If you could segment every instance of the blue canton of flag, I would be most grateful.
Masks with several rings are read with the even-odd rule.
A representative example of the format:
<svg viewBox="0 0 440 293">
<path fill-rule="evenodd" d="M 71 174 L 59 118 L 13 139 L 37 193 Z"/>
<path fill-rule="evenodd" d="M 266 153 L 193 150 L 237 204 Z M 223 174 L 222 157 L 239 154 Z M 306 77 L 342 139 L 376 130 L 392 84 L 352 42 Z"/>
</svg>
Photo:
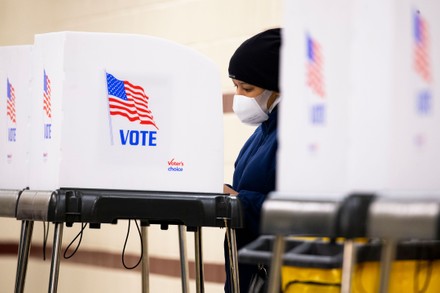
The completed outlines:
<svg viewBox="0 0 440 293">
<path fill-rule="evenodd" d="M 127 100 L 127 96 L 125 91 L 124 82 L 115 78 L 113 75 L 109 74 L 107 74 L 108 92 L 108 94 L 119 98 L 126 101 Z"/>
</svg>

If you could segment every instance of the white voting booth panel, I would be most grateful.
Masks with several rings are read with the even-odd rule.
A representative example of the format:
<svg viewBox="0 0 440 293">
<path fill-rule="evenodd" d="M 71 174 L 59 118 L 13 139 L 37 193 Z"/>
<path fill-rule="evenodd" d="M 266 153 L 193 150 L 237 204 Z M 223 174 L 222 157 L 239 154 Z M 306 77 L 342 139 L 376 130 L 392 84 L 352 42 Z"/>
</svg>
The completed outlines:
<svg viewBox="0 0 440 293">
<path fill-rule="evenodd" d="M 192 50 L 166 40 L 148 36 L 113 34 L 61 32 L 35 36 L 33 73 L 35 80 L 33 85 L 32 138 L 30 189 L 51 189 L 63 187 L 204 192 L 221 192 L 223 179 L 223 144 L 221 90 L 218 70 L 211 61 Z"/>
<path fill-rule="evenodd" d="M 440 190 L 440 41 L 440 4 L 436 1 L 342 1 L 286 1 L 286 22 L 282 55 L 282 89 L 284 97 L 280 116 L 280 122 L 277 191 L 294 197 L 311 198 L 315 197 L 332 198 L 344 196 L 351 192 L 376 192 L 403 196 L 421 192 L 425 194 L 438 194 Z"/>
<path fill-rule="evenodd" d="M 31 70 L 32 46 L 14 46 L 0 47 L 0 175 L 0 189 L 25 189 L 28 185 L 28 179 L 27 174 L 28 166 L 29 138 L 28 131 L 31 76 Z"/>
<path fill-rule="evenodd" d="M 349 52 L 348 41 L 350 15 L 346 13 L 340 13 L 350 7 L 350 1 L 343 1 L 328 3 L 320 0 L 319 7 L 315 1 L 308 2 L 302 1 L 286 1 L 286 23 L 283 35 L 281 84 L 283 96 L 279 126 L 279 143 L 277 183 L 277 191 L 297 192 L 301 195 L 311 192 L 326 193 L 340 190 L 343 186 L 341 179 L 345 176 L 346 172 L 345 156 L 347 148 L 345 131 L 337 131 L 346 127 L 347 115 L 347 102 L 348 90 L 344 81 L 348 79 L 348 62 L 337 62 L 345 59 Z M 329 111 L 338 111 L 341 115 L 330 115 Z M 336 57 L 332 59 L 326 57 L 330 53 Z"/>
</svg>

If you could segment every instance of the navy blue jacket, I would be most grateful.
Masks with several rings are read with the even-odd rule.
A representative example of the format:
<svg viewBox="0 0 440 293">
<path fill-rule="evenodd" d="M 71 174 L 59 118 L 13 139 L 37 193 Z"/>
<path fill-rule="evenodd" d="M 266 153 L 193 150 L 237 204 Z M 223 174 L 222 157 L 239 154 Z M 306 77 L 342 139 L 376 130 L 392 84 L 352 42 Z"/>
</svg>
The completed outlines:
<svg viewBox="0 0 440 293">
<path fill-rule="evenodd" d="M 261 211 L 262 205 L 267 196 L 270 192 L 275 190 L 276 171 L 277 132 L 278 105 L 269 115 L 269 119 L 260 125 L 246 142 L 241 150 L 235 163 L 235 169 L 233 179 L 233 189 L 238 192 L 238 197 L 241 203 L 244 217 L 244 229 L 236 229 L 237 248 L 239 249 L 259 237 Z M 240 292 L 247 292 L 247 287 L 253 274 L 256 270 L 257 266 L 243 265 L 239 264 Z M 229 275 L 228 268 L 229 262 L 227 258 L 228 254 L 226 252 L 226 265 L 227 279 L 224 291 L 229 292 Z"/>
<path fill-rule="evenodd" d="M 244 219 L 245 229 L 237 231 L 237 244 L 239 248 L 257 238 L 259 234 L 261 209 L 263 203 L 269 193 L 275 190 L 276 170 L 277 132 L 277 126 L 278 106 L 269 114 L 269 119 L 261 124 L 247 141 L 241 150 L 235 163 L 235 169 L 233 179 L 233 189 L 239 193 L 238 197 L 241 203 L 244 214 Z"/>
</svg>

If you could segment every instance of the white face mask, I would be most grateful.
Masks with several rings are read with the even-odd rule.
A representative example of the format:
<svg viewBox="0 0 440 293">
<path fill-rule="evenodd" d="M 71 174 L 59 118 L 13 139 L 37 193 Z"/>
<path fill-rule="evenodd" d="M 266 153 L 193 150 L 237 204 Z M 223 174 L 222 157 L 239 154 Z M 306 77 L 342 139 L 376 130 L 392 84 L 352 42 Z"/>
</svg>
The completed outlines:
<svg viewBox="0 0 440 293">
<path fill-rule="evenodd" d="M 240 95 L 234 95 L 233 104 L 233 110 L 238 117 L 243 123 L 251 125 L 257 125 L 267 120 L 269 116 L 268 115 L 267 103 L 269 99 L 273 92 L 272 91 L 264 90 L 258 97 L 252 98 L 246 96 Z"/>
</svg>

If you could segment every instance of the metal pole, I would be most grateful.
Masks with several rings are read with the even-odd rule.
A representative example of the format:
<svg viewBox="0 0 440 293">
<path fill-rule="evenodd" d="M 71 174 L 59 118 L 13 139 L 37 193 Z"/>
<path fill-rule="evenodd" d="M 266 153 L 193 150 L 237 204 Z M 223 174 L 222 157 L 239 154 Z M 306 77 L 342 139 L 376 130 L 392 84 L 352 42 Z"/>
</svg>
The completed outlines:
<svg viewBox="0 0 440 293">
<path fill-rule="evenodd" d="M 15 293 L 22 293 L 24 290 L 27 267 L 30 250 L 34 222 L 32 221 L 23 220 L 21 228 L 20 240 L 18 250 L 18 256 L 16 277 L 15 288 Z"/>
<path fill-rule="evenodd" d="M 230 269 L 230 273 L 233 287 L 233 291 L 234 293 L 238 293 L 240 292 L 239 288 L 239 279 L 238 260 L 238 256 L 236 238 L 236 233 L 235 229 L 227 228 L 227 233 L 229 233 L 229 237 L 227 237 L 227 241 L 229 241 L 230 252 L 229 255 L 229 260 L 231 265 Z"/>
<path fill-rule="evenodd" d="M 204 293 L 204 274 L 203 267 L 202 246 L 202 228 L 200 227 L 199 226 L 195 232 L 195 256 L 196 278 L 196 292 L 199 293 Z"/>
<path fill-rule="evenodd" d="M 382 293 L 387 293 L 388 291 L 389 283 L 389 279 L 391 272 L 392 267 L 392 263 L 395 257 L 396 247 L 396 240 L 392 239 L 387 239 L 383 241 L 383 245 L 381 255 L 380 281 L 379 286 L 380 284 L 379 292 Z"/>
<path fill-rule="evenodd" d="M 281 273 L 282 257 L 284 252 L 285 246 L 285 242 L 283 236 L 277 235 L 274 240 L 273 247 L 273 252 L 270 269 L 268 289 L 268 293 L 278 293 L 280 290 L 280 277 Z"/>
<path fill-rule="evenodd" d="M 180 256 L 181 272 L 182 292 L 185 293 L 189 292 L 189 273 L 187 253 L 187 246 L 186 237 L 185 226 L 181 225 L 178 226 L 179 240 L 179 248 Z"/>
<path fill-rule="evenodd" d="M 351 286 L 354 266 L 356 261 L 356 257 L 355 250 L 356 252 L 354 240 L 348 239 L 344 242 L 343 262 L 342 267 L 342 276 L 341 289 L 341 293 L 350 293 L 351 291 Z"/>
<path fill-rule="evenodd" d="M 59 273 L 60 261 L 61 250 L 63 231 L 64 223 L 55 223 L 54 237 L 53 244 L 53 249 L 52 256 L 50 273 L 49 288 L 49 293 L 56 293 L 57 291 Z"/>
<path fill-rule="evenodd" d="M 149 293 L 149 267 L 148 246 L 148 227 L 146 226 L 141 226 L 142 242 L 142 248 L 143 252 L 142 257 L 142 293 Z"/>
</svg>

